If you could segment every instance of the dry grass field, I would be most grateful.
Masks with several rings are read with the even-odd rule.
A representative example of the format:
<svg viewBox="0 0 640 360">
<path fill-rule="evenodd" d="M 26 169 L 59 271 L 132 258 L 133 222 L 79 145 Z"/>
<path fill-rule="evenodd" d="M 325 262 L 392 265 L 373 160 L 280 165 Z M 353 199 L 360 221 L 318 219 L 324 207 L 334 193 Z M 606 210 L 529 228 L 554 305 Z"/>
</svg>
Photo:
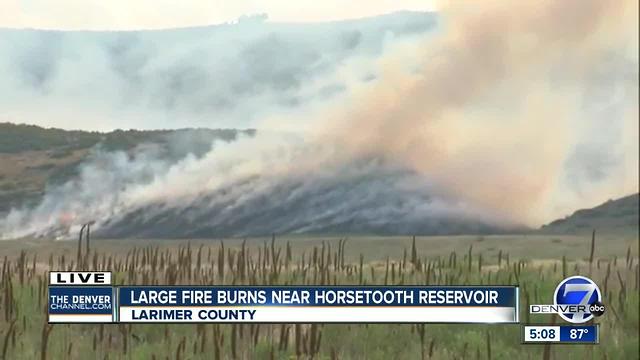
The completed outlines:
<svg viewBox="0 0 640 360">
<path fill-rule="evenodd" d="M 582 358 L 629 359 L 638 357 L 638 239 L 597 237 L 592 258 L 590 237 L 523 235 L 502 236 L 417 237 L 414 243 L 411 237 L 297 237 L 209 240 L 93 240 L 88 254 L 84 251 L 78 259 L 76 242 L 31 240 L 2 242 L 3 255 L 0 282 L 0 354 L 2 359 L 195 359 L 311 358 L 332 359 L 441 359 Z M 521 288 L 522 322 L 545 323 L 561 321 L 548 316 L 528 316 L 526 304 L 550 302 L 554 288 L 563 277 L 577 274 L 592 276 L 604 293 L 608 312 L 596 321 L 601 324 L 601 344 L 596 346 L 574 345 L 521 345 L 519 325 L 434 325 L 428 324 L 382 325 L 201 324 L 161 325 L 49 325 L 46 321 L 46 272 L 50 269 L 106 269 L 114 271 L 116 284 L 491 284 L 518 284 Z"/>
</svg>

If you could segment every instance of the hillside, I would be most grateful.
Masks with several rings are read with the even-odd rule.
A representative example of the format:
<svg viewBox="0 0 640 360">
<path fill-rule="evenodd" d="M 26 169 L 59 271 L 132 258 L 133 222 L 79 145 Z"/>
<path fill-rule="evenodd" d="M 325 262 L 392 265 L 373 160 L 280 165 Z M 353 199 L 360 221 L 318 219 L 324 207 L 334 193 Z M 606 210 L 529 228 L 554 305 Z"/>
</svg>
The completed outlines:
<svg viewBox="0 0 640 360">
<path fill-rule="evenodd" d="M 405 169 L 390 167 L 376 159 L 364 159 L 338 171 L 347 175 L 342 177 L 326 176 L 312 179 L 303 173 L 271 184 L 268 176 L 243 178 L 227 183 L 216 191 L 202 194 L 194 198 L 187 196 L 174 203 L 162 199 L 123 209 L 107 217 L 97 217 L 101 222 L 94 233 L 98 237 L 121 238 L 149 237 L 162 238 L 237 236 L 277 233 L 358 234 L 487 234 L 506 231 L 488 219 L 480 217 L 439 215 L 429 211 L 430 206 L 438 206 L 439 199 L 422 186 L 418 175 Z M 0 128 L 0 141 L 3 145 L 0 152 L 0 216 L 12 209 L 30 208 L 45 221 L 68 214 L 64 204 L 76 204 L 86 213 L 103 203 L 112 201 L 123 187 L 147 183 L 157 174 L 165 174 L 170 166 L 190 155 L 197 158 L 211 150 L 215 140 L 231 142 L 241 134 L 253 137 L 255 130 L 202 129 L 159 130 L 155 131 L 119 130 L 106 133 L 47 129 L 36 126 L 1 123 Z M 212 174 L 227 171 L 223 162 L 208 170 Z M 41 234 L 47 236 L 68 230 L 56 226 Z M 240 193 L 245 194 L 241 202 L 232 196 Z M 397 186 L 401 178 L 405 186 Z M 70 211 L 77 211 L 74 205 Z"/>
<path fill-rule="evenodd" d="M 273 188 L 268 198 L 281 199 L 271 203 L 262 195 L 242 205 L 234 204 L 234 211 L 228 212 L 229 200 L 219 202 L 231 188 L 189 201 L 176 208 L 159 203 L 132 209 L 122 217 L 110 219 L 103 225 L 102 234 L 111 237 L 196 237 L 244 235 L 257 234 L 265 227 L 283 233 L 294 232 L 309 233 L 369 233 L 392 234 L 411 232 L 427 234 L 493 233 L 503 231 L 481 220 L 414 216 L 403 216 L 391 222 L 372 221 L 369 217 L 356 217 L 357 209 L 383 209 L 379 203 L 391 204 L 396 203 L 404 210 L 394 209 L 400 213 L 412 213 L 434 201 L 430 193 L 422 191 L 393 188 L 383 184 L 392 183 L 395 177 L 412 178 L 412 173 L 384 172 L 371 179 L 366 173 L 344 181 L 328 178 L 311 188 L 305 185 L 308 179 L 294 179 Z M 234 141 L 239 134 L 254 135 L 255 130 L 211 129 L 188 129 L 143 131 L 135 130 L 103 132 L 68 131 L 54 128 L 46 129 L 38 126 L 0 123 L 0 216 L 13 208 L 37 205 L 43 198 L 45 191 L 77 177 L 83 164 L 94 162 L 96 154 L 122 152 L 130 159 L 152 155 L 151 160 L 159 159 L 170 164 L 190 154 L 197 158 L 210 151 L 215 140 Z M 589 232 L 594 229 L 602 233 L 633 234 L 638 232 L 639 194 L 611 200 L 597 207 L 579 210 L 563 219 L 556 220 L 538 230 L 547 234 L 577 234 Z M 256 178 L 238 186 L 252 188 Z M 345 205 L 345 190 L 354 197 Z M 375 197 L 368 196 L 372 188 L 377 188 Z M 335 208 L 339 204 L 340 211 L 328 211 Z M 391 219 L 393 212 L 383 218 Z M 143 157 L 141 163 L 148 161 Z"/>
<path fill-rule="evenodd" d="M 594 229 L 599 232 L 607 233 L 626 234 L 638 233 L 639 209 L 639 195 L 638 193 L 614 200 L 610 200 L 594 208 L 577 210 L 571 215 L 563 219 L 559 219 L 543 226 L 540 230 L 545 233 L 562 234 L 579 234 L 589 232 Z"/>
<path fill-rule="evenodd" d="M 241 133 L 249 135 L 253 134 L 254 130 L 214 129 L 189 129 L 144 131 L 134 130 L 117 130 L 110 132 L 69 131 L 55 128 L 43 128 L 38 126 L 8 123 L 0 123 L 0 214 L 5 213 L 13 207 L 35 204 L 41 199 L 46 187 L 63 183 L 77 174 L 78 167 L 92 152 L 99 151 L 111 152 L 124 151 L 135 157 L 134 149 L 144 145 L 156 145 L 159 150 L 159 156 L 168 159 L 180 159 L 190 153 L 198 157 L 209 151 L 214 140 L 232 141 Z"/>
</svg>

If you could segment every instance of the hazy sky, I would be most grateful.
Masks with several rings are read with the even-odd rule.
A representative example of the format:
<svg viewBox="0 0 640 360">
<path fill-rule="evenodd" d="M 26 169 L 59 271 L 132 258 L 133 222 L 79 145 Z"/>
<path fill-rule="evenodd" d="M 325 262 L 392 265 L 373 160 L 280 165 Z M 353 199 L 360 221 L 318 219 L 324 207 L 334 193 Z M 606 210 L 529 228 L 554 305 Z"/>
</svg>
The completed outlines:
<svg viewBox="0 0 640 360">
<path fill-rule="evenodd" d="M 332 0 L 270 0 L 266 1 L 246 0 L 223 1 L 219 0 L 1 0 L 0 5 L 0 27 L 21 28 L 112 30 L 166 28 L 213 24 L 231 21 L 244 14 L 267 13 L 271 21 L 322 21 L 366 17 L 401 10 L 433 10 L 435 0 L 360 0 L 354 1 Z"/>
</svg>

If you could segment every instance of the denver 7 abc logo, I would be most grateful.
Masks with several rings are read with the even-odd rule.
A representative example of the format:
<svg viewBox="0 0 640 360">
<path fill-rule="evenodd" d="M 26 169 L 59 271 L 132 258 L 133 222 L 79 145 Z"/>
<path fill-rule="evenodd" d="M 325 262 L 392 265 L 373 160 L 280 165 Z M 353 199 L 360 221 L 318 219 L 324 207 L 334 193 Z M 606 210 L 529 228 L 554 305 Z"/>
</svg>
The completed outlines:
<svg viewBox="0 0 640 360">
<path fill-rule="evenodd" d="M 600 290 L 596 284 L 591 279 L 581 276 L 573 276 L 565 279 L 559 283 L 554 292 L 554 305 L 530 305 L 530 313 L 535 314 L 557 314 L 566 321 L 573 323 L 583 323 L 603 314 L 606 308 L 602 303 L 602 295 Z"/>
</svg>

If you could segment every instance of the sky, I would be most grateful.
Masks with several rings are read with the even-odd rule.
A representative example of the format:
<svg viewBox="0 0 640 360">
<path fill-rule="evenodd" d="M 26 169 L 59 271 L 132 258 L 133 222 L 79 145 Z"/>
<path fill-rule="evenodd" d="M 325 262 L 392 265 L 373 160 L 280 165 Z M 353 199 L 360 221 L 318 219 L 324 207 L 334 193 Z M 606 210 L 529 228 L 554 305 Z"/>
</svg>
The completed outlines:
<svg viewBox="0 0 640 360">
<path fill-rule="evenodd" d="M 435 10 L 434 0 L 378 0 L 356 1 L 330 0 L 319 1 L 315 0 L 271 0 L 267 1 L 245 0 L 223 1 L 217 0 L 38 0 L 1 0 L 0 5 L 0 27 L 71 30 L 128 30 L 170 28 L 217 24 L 232 21 L 243 15 L 261 13 L 266 13 L 271 21 L 297 22 L 309 22 L 326 21 L 373 16 L 400 10 L 425 11 Z"/>
</svg>

